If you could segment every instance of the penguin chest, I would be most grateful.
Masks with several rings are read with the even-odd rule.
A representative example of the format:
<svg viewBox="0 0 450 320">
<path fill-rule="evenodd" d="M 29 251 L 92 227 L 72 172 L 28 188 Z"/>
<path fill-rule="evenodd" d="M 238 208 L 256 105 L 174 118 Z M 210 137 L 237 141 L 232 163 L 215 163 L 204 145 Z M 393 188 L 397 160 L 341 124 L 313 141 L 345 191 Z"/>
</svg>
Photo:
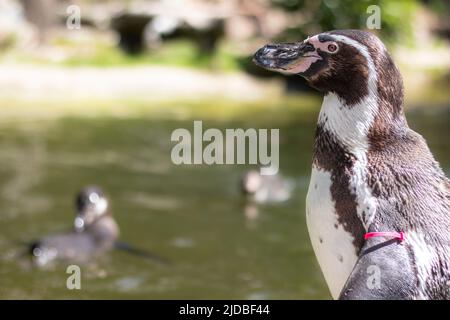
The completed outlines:
<svg viewBox="0 0 450 320">
<path fill-rule="evenodd" d="M 328 286 L 334 299 L 338 298 L 340 293 L 354 266 L 357 260 L 356 249 L 353 243 L 353 236 L 343 228 L 339 221 L 331 191 L 332 182 L 331 173 L 313 166 L 306 204 L 306 216 L 307 225 L 310 237 L 315 254 Z"/>
</svg>

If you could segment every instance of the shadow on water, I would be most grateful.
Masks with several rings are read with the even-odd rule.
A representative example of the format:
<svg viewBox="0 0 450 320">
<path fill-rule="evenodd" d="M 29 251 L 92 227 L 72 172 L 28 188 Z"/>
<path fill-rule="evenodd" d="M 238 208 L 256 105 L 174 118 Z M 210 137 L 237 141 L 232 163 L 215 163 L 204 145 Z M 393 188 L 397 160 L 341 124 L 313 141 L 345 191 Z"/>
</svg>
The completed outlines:
<svg viewBox="0 0 450 320">
<path fill-rule="evenodd" d="M 238 185 L 240 174 L 250 167 L 241 165 L 205 166 L 175 166 L 170 159 L 171 147 L 170 136 L 173 130 L 180 127 L 192 130 L 192 121 L 66 118 L 50 121 L 20 121 L 0 124 L 0 298 L 196 298 L 277 299 L 330 298 L 310 246 L 305 224 L 304 211 L 316 114 L 280 126 L 280 168 L 284 175 L 297 181 L 297 188 L 292 199 L 282 204 L 258 205 L 256 218 L 239 193 Z M 48 270 L 35 270 L 16 258 L 22 249 L 17 243 L 70 228 L 73 215 L 73 195 L 80 187 L 92 183 L 101 185 L 110 195 L 115 216 L 121 229 L 121 239 L 169 259 L 172 263 L 166 266 L 160 266 L 120 251 L 114 251 L 82 269 L 82 290 L 66 290 L 66 266 L 60 265 Z M 450 113 L 436 115 L 412 114 L 409 118 L 410 126 L 426 137 L 432 150 L 444 168 L 450 169 L 450 146 L 446 139 L 450 134 Z M 247 122 L 226 122 L 204 121 L 203 127 L 230 128 L 252 128 L 256 123 Z"/>
</svg>

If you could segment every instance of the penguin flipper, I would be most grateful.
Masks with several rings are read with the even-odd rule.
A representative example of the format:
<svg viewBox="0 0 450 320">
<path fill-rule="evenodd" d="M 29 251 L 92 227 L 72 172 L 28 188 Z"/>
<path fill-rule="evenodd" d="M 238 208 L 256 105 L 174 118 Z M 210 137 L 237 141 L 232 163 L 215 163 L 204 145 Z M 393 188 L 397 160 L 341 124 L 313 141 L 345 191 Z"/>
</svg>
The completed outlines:
<svg viewBox="0 0 450 320">
<path fill-rule="evenodd" d="M 355 266 L 341 292 L 339 300 L 390 300 L 411 299 L 415 298 L 416 288 L 416 281 L 410 256 L 405 246 L 396 239 L 389 240 L 378 238 L 372 238 L 367 240 L 361 251 L 360 255 Z"/>
</svg>

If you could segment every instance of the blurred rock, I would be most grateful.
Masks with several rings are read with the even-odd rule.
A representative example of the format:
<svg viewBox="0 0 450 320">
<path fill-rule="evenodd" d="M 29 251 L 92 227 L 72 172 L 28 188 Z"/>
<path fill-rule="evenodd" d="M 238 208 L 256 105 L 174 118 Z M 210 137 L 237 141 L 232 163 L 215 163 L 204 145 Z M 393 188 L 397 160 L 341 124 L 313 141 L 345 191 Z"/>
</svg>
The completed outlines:
<svg viewBox="0 0 450 320">
<path fill-rule="evenodd" d="M 148 3 L 143 3 L 138 1 L 133 3 L 131 7 L 122 9 L 122 11 L 111 18 L 111 27 L 119 33 L 120 39 L 120 46 L 124 51 L 134 54 L 142 52 L 146 48 L 152 48 L 159 42 L 172 39 L 187 39 L 196 43 L 201 53 L 212 54 L 216 48 L 217 42 L 224 34 L 224 20 L 225 14 L 224 10 L 212 10 L 209 4 L 201 2 L 190 1 L 182 6 L 175 6 L 172 2 L 163 1 Z"/>
<path fill-rule="evenodd" d="M 22 47 L 28 43 L 33 39 L 33 34 L 34 34 L 32 26 L 28 24 L 24 16 L 24 12 L 20 4 L 12 0 L 0 0 L 0 50 L 4 50 L 14 46 Z"/>
<path fill-rule="evenodd" d="M 56 24 L 57 20 L 57 0 L 20 0 L 24 11 L 24 15 L 29 22 L 35 26 L 38 32 L 38 39 L 40 43 L 46 42 L 48 35 L 49 30 Z"/>
<path fill-rule="evenodd" d="M 111 27 L 118 32 L 119 36 L 119 46 L 126 52 L 132 54 L 136 54 L 142 52 L 144 48 L 144 31 L 149 22 L 154 18 L 150 15 L 144 14 L 122 13 L 117 16 L 112 18 L 111 23 Z"/>
</svg>

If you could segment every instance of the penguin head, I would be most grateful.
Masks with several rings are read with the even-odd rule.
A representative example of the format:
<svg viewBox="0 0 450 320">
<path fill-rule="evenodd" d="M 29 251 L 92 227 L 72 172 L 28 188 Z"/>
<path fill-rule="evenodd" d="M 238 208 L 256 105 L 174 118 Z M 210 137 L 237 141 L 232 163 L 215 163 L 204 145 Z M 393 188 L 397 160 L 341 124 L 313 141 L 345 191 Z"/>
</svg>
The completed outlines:
<svg viewBox="0 0 450 320">
<path fill-rule="evenodd" d="M 398 101 L 393 101 L 396 105 L 401 104 L 403 96 L 403 86 L 400 74 L 382 42 L 373 34 L 365 31 L 357 30 L 336 30 L 317 34 L 302 41 L 291 43 L 268 44 L 259 49 L 255 54 L 253 59 L 256 64 L 267 69 L 287 74 L 299 75 L 305 78 L 311 86 L 325 93 L 331 92 L 336 94 L 349 105 L 353 105 L 372 92 L 379 91 L 387 96 L 395 96 Z"/>
<path fill-rule="evenodd" d="M 96 186 L 89 186 L 84 188 L 80 191 L 76 197 L 76 217 L 74 222 L 76 231 L 81 232 L 98 220 L 105 216 L 110 215 L 109 202 L 107 198 L 102 189 Z"/>
<path fill-rule="evenodd" d="M 243 174 L 241 181 L 241 185 L 242 191 L 245 194 L 255 194 L 263 184 L 262 177 L 258 171 L 254 170 L 251 170 Z"/>
</svg>

